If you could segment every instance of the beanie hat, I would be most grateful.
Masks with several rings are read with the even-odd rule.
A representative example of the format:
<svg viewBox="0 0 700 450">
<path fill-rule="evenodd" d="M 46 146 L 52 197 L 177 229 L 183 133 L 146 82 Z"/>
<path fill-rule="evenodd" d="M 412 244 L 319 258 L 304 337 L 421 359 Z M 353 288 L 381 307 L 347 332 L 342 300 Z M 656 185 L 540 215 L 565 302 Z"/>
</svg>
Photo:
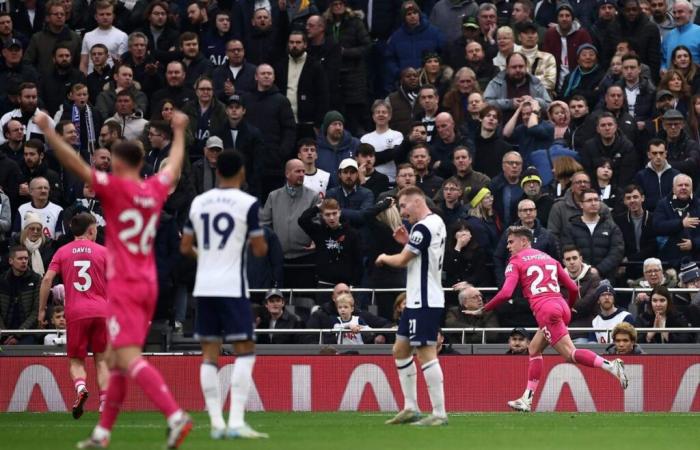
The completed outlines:
<svg viewBox="0 0 700 450">
<path fill-rule="evenodd" d="M 617 10 L 618 5 L 618 1 L 616 0 L 597 0 L 597 8 L 599 8 L 604 5 L 611 5 L 615 7 Z"/>
<path fill-rule="evenodd" d="M 488 187 L 483 187 L 478 190 L 474 189 L 470 190 L 467 194 L 466 200 L 469 204 L 471 208 L 477 207 L 487 195 L 491 195 L 491 192 Z"/>
<path fill-rule="evenodd" d="M 440 56 L 437 52 L 433 51 L 425 51 L 422 56 L 422 61 L 424 65 L 428 60 L 432 59 L 436 59 L 441 63 L 442 61 Z"/>
<path fill-rule="evenodd" d="M 535 166 L 530 166 L 522 173 L 522 178 L 520 183 L 521 187 L 526 183 L 530 181 L 536 181 L 542 184 L 542 180 L 540 176 L 539 172 Z"/>
<path fill-rule="evenodd" d="M 334 122 L 339 121 L 345 124 L 345 120 L 343 115 L 339 112 L 335 110 L 331 110 L 326 113 L 323 120 L 321 130 L 322 134 L 325 135 L 329 126 Z"/>
<path fill-rule="evenodd" d="M 414 10 L 418 12 L 418 15 L 422 13 L 420 8 L 417 3 L 413 0 L 406 0 L 401 6 L 401 18 L 405 18 L 406 15 L 409 10 Z"/>
<path fill-rule="evenodd" d="M 680 281 L 685 284 L 697 279 L 700 278 L 700 270 L 696 262 L 690 261 L 685 261 L 681 266 L 680 277 Z"/>
<path fill-rule="evenodd" d="M 572 6 L 570 3 L 566 2 L 563 2 L 559 4 L 556 9 L 557 15 L 562 9 L 566 9 L 573 15 L 574 15 L 574 11 Z"/>
<path fill-rule="evenodd" d="M 31 211 L 28 211 L 23 218 L 23 228 L 26 228 L 28 225 L 33 224 L 40 224 L 43 228 L 43 222 L 40 215 L 35 212 Z"/>
<path fill-rule="evenodd" d="M 615 296 L 615 291 L 611 284 L 607 280 L 603 280 L 598 287 L 595 292 L 595 298 L 598 299 L 602 294 L 607 293 L 611 294 L 611 295 Z"/>
<path fill-rule="evenodd" d="M 576 55 L 579 56 L 582 51 L 586 49 L 590 49 L 593 50 L 598 56 L 598 49 L 593 45 L 588 43 L 584 43 L 578 47 L 576 51 Z"/>
</svg>

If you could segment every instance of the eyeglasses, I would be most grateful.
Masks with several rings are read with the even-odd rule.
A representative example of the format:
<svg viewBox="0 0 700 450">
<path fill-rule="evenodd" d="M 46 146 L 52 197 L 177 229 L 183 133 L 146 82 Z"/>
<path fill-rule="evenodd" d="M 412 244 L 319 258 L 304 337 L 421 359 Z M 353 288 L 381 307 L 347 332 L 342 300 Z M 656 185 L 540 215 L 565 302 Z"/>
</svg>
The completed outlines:
<svg viewBox="0 0 700 450">
<path fill-rule="evenodd" d="M 518 209 L 518 212 L 535 212 L 536 210 L 536 208 L 521 208 L 523 209 Z"/>
<path fill-rule="evenodd" d="M 588 180 L 576 180 L 578 181 L 573 181 L 572 184 L 583 185 L 589 185 L 590 183 L 590 181 Z"/>
<path fill-rule="evenodd" d="M 522 161 L 503 161 L 504 164 L 515 166 L 519 166 L 523 164 Z"/>
</svg>

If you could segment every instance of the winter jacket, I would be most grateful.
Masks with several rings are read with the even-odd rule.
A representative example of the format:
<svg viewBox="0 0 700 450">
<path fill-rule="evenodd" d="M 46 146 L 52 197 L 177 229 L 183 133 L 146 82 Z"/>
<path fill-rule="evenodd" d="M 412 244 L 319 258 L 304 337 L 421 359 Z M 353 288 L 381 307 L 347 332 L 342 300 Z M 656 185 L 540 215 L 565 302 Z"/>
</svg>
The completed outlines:
<svg viewBox="0 0 700 450">
<path fill-rule="evenodd" d="M 183 85 L 175 87 L 171 86 L 167 86 L 155 92 L 151 98 L 151 112 L 160 111 L 162 104 L 165 99 L 168 99 L 174 102 L 177 108 L 182 108 L 187 102 L 196 98 L 195 92 L 191 87 Z"/>
<path fill-rule="evenodd" d="M 11 268 L 0 277 L 0 329 L 7 329 L 11 324 L 13 317 L 19 320 L 19 324 L 18 329 L 31 329 L 36 328 L 39 305 L 39 290 L 41 283 L 41 276 L 29 270 L 17 278 L 13 273 Z"/>
<path fill-rule="evenodd" d="M 480 247 L 484 250 L 486 264 L 493 259 L 493 251 L 495 250 L 503 230 L 503 229 L 497 216 L 492 219 L 483 219 L 473 216 L 468 216 L 465 220 L 469 225 L 472 231 L 472 235 L 477 241 Z"/>
<path fill-rule="evenodd" d="M 85 83 L 86 79 L 84 74 L 71 66 L 65 73 L 59 73 L 56 68 L 47 76 L 42 77 L 40 88 L 41 96 L 46 110 L 53 116 L 66 99 L 73 85 L 77 83 Z"/>
<path fill-rule="evenodd" d="M 270 89 L 263 91 L 256 91 L 243 94 L 246 101 L 246 120 L 262 132 L 265 145 L 265 150 L 262 156 L 264 174 L 274 176 L 282 176 L 285 162 L 291 157 L 296 137 L 296 125 L 289 100 L 273 85 Z"/>
<path fill-rule="evenodd" d="M 683 205 L 674 199 L 674 195 L 670 194 L 660 200 L 654 212 L 653 224 L 660 250 L 659 258 L 677 267 L 682 257 L 690 257 L 694 260 L 700 259 L 700 227 L 692 228 L 685 228 L 682 223 L 682 219 L 687 216 L 700 217 L 700 200 L 696 197 L 690 199 L 687 208 L 683 211 Z M 677 245 L 682 239 L 690 239 L 692 243 L 692 248 L 689 252 L 680 250 Z"/>
<path fill-rule="evenodd" d="M 491 180 L 489 187 L 494 199 L 493 206 L 496 213 L 505 227 L 510 226 L 513 222 L 517 220 L 517 215 L 512 213 L 516 208 L 520 198 L 523 194 L 523 190 L 519 182 L 512 184 L 508 182 L 502 173 L 500 173 Z M 509 204 L 504 204 L 504 192 L 510 188 L 511 195 Z"/>
<path fill-rule="evenodd" d="M 0 191 L 6 194 L 12 206 L 12 211 L 16 211 L 20 204 L 25 202 L 19 202 L 19 186 L 23 177 L 19 165 L 13 160 L 8 157 L 4 152 L 0 151 Z"/>
<path fill-rule="evenodd" d="M 666 166 L 662 169 L 661 173 L 657 173 L 649 162 L 645 168 L 636 173 L 634 183 L 642 188 L 645 196 L 644 205 L 644 210 L 653 210 L 661 199 L 672 193 L 673 178 L 681 172 L 674 168 L 667 162 Z"/>
<path fill-rule="evenodd" d="M 323 45 L 309 45 L 307 48 L 307 55 L 319 63 L 322 69 L 325 74 L 329 92 L 329 109 L 334 110 L 343 110 L 343 97 L 340 82 L 341 52 L 340 47 L 336 44 L 325 38 Z"/>
<path fill-rule="evenodd" d="M 331 174 L 331 184 L 337 184 L 337 174 L 339 165 L 342 160 L 348 158 L 354 158 L 355 154 L 360 143 L 358 139 L 354 137 L 346 130 L 339 144 L 335 147 L 329 142 L 324 134 L 319 134 L 317 141 L 317 150 L 318 158 L 316 162 L 316 167 L 325 171 Z"/>
<path fill-rule="evenodd" d="M 561 260 L 561 251 L 558 239 L 548 230 L 540 224 L 539 220 L 536 220 L 532 230 L 534 237 L 532 244 L 532 248 L 543 251 L 556 260 Z M 498 285 L 502 285 L 505 279 L 504 272 L 510 258 L 510 254 L 507 248 L 507 235 L 505 232 L 501 237 L 495 250 L 493 256 L 494 271 L 496 279 Z M 522 222 L 519 220 L 512 225 L 522 226 Z"/>
<path fill-rule="evenodd" d="M 144 129 L 149 122 L 143 118 L 143 113 L 138 110 L 133 113 L 124 117 L 118 113 L 116 113 L 107 120 L 118 122 L 121 127 L 123 137 L 128 140 L 138 139 L 142 136 Z"/>
<path fill-rule="evenodd" d="M 580 153 L 587 141 L 597 136 L 597 122 L 599 117 L 605 112 L 610 112 L 615 117 L 618 128 L 618 133 L 623 135 L 631 142 L 636 142 L 637 128 L 634 118 L 628 113 L 625 107 L 617 111 L 611 111 L 604 106 L 594 111 L 589 114 L 581 127 L 576 131 L 576 141 L 582 143 L 582 147 L 576 147 Z"/>
<path fill-rule="evenodd" d="M 227 121 L 221 129 L 212 129 L 212 135 L 217 136 L 222 139 L 225 149 L 231 148 L 240 151 L 243 155 L 245 159 L 247 192 L 256 196 L 260 194 L 261 182 L 261 175 L 263 172 L 263 160 L 262 156 L 265 149 L 264 139 L 260 130 L 252 125 L 245 118 L 238 124 L 236 140 L 234 144 L 229 123 Z"/>
<path fill-rule="evenodd" d="M 686 132 L 682 130 L 680 136 L 674 142 L 670 142 L 664 131 L 660 134 L 660 138 L 665 139 L 668 156 L 667 160 L 672 167 L 683 173 L 695 178 L 700 174 L 700 146 L 697 141 L 690 138 Z"/>
<path fill-rule="evenodd" d="M 21 60 L 17 66 L 10 67 L 3 61 L 0 62 L 0 96 L 7 96 L 7 87 L 14 83 L 15 86 L 19 86 L 22 82 L 32 82 L 39 85 L 40 76 L 35 67 L 25 61 Z"/>
<path fill-rule="evenodd" d="M 564 196 L 557 199 L 551 209 L 547 224 L 547 228 L 561 241 L 565 229 L 573 218 L 582 214 L 582 211 L 574 200 L 570 189 L 565 192 Z M 602 202 L 600 212 L 600 216 L 610 216 L 609 208 Z"/>
<path fill-rule="evenodd" d="M 655 105 L 656 89 L 648 79 L 642 78 L 641 77 L 639 86 L 640 88 L 636 98 L 636 102 L 634 106 L 634 121 L 646 121 L 652 119 L 655 111 Z M 614 83 L 623 88 L 623 93 L 626 86 L 625 81 L 622 79 Z M 625 108 L 627 108 L 627 104 L 625 101 Z M 606 92 L 601 88 L 601 92 Z"/>
<path fill-rule="evenodd" d="M 132 67 L 134 82 L 138 84 L 143 92 L 148 96 L 150 96 L 164 85 L 164 77 L 161 71 L 157 70 L 150 72 L 147 69 L 147 65 L 155 65 L 159 63 L 156 58 L 150 54 L 145 55 L 145 57 L 143 61 L 139 63 L 135 62 L 131 52 L 126 52 L 121 57 L 121 62 Z"/>
<path fill-rule="evenodd" d="M 665 343 L 691 343 L 694 339 L 694 334 L 681 332 L 677 333 L 669 333 L 668 341 L 662 341 L 662 332 L 655 332 L 652 340 L 648 341 L 647 336 L 650 332 L 647 333 L 640 333 L 638 339 L 641 342 L 646 343 L 648 342 L 658 344 Z M 665 326 L 667 328 L 682 328 L 691 326 L 683 314 L 677 312 L 667 316 Z M 644 312 L 637 317 L 636 323 L 639 328 L 654 328 L 655 315 L 648 312 Z"/>
<path fill-rule="evenodd" d="M 280 317 L 275 320 L 274 328 L 271 324 L 271 319 L 266 310 L 263 315 L 259 325 L 255 328 L 266 329 L 272 328 L 277 329 L 301 329 L 305 328 L 304 322 L 296 315 L 291 313 L 285 309 Z M 256 342 L 260 344 L 299 344 L 303 335 L 299 334 L 284 334 L 280 333 L 276 334 L 256 333 Z"/>
<path fill-rule="evenodd" d="M 329 109 L 330 95 L 327 78 L 319 63 L 305 54 L 305 61 L 301 70 L 296 88 L 297 123 L 302 124 L 312 124 L 319 129 L 323 121 L 324 116 Z M 281 61 L 275 68 L 275 82 L 281 93 L 287 96 L 289 60 L 291 56 Z"/>
<path fill-rule="evenodd" d="M 167 23 L 166 24 L 157 40 L 157 42 L 153 35 L 150 26 L 145 26 L 137 30 L 145 34 L 148 40 L 148 53 L 154 57 L 164 66 L 177 57 L 177 52 L 169 50 L 174 47 L 175 49 L 179 48 L 179 30 Z"/>
<path fill-rule="evenodd" d="M 17 182 L 16 187 L 21 183 L 25 183 L 29 184 L 34 178 L 41 177 L 45 178 L 49 183 L 49 200 L 54 203 L 61 205 L 65 204 L 63 196 L 63 187 L 61 178 L 57 172 L 49 168 L 47 161 L 43 160 L 34 170 L 30 170 L 24 162 L 19 166 L 20 173 L 20 177 Z M 28 195 L 19 197 L 20 204 L 32 201 L 31 197 Z M 3 161 L 3 156 L 0 156 L 0 173 L 4 170 L 1 168 L 5 165 L 9 166 L 9 161 Z M 11 192 L 4 188 L 5 193 Z M 2 183 L 0 180 L 0 187 Z"/>
<path fill-rule="evenodd" d="M 194 84 L 199 77 L 203 76 L 207 76 L 211 77 L 214 67 L 214 65 L 200 52 L 188 64 L 184 58 L 182 60 L 186 68 L 186 72 L 185 85 L 194 87 Z"/>
<path fill-rule="evenodd" d="M 587 226 L 582 220 L 582 216 L 574 217 L 565 228 L 561 240 L 563 245 L 574 245 L 581 251 L 582 259 L 597 269 L 602 278 L 614 277 L 616 271 L 624 256 L 624 241 L 621 231 L 609 215 L 601 217 L 592 234 Z"/>
<path fill-rule="evenodd" d="M 498 328 L 499 324 L 497 314 L 493 311 L 484 312 L 480 316 L 467 315 L 462 312 L 463 306 L 460 305 L 447 308 L 445 319 L 445 328 Z M 478 332 L 468 332 L 463 335 L 463 343 L 468 344 L 482 344 L 482 333 Z M 487 342 L 496 342 L 497 333 L 490 332 L 485 334 Z"/>
<path fill-rule="evenodd" d="M 531 49 L 526 49 L 521 47 L 520 52 L 526 56 L 528 72 L 540 80 L 547 91 L 551 93 L 556 89 L 556 82 L 558 70 L 556 60 L 552 54 L 539 50 L 537 46 Z"/>
<path fill-rule="evenodd" d="M 605 68 L 609 67 L 611 60 L 615 53 L 617 43 L 621 40 L 621 34 L 620 25 L 618 21 L 613 18 L 610 20 L 604 20 L 600 19 L 596 20 L 592 27 L 586 27 L 593 40 L 593 43 L 598 50 L 598 64 Z"/>
<path fill-rule="evenodd" d="M 657 82 L 659 78 L 659 70 L 661 62 L 661 42 L 659 29 L 652 19 L 640 13 L 635 22 L 628 22 L 623 13 L 619 14 L 618 18 L 620 25 L 620 37 L 630 43 L 632 48 L 639 55 L 641 62 L 649 66 L 652 75 L 652 79 Z"/>
<path fill-rule="evenodd" d="M 191 160 L 199 159 L 203 153 L 204 146 L 208 138 L 214 135 L 212 131 L 224 129 L 228 124 L 228 119 L 224 104 L 219 101 L 215 98 L 213 98 L 209 107 L 212 111 L 208 111 L 209 119 L 206 125 L 206 130 L 202 132 L 199 122 L 201 115 L 199 101 L 195 98 L 183 106 L 182 112 L 188 115 L 189 119 L 188 129 L 194 138 L 194 144 L 188 149 Z"/>
<path fill-rule="evenodd" d="M 370 208 L 374 205 L 374 194 L 368 189 L 361 186 L 356 186 L 352 191 L 348 192 L 341 186 L 337 186 L 327 190 L 325 198 L 332 198 L 337 201 L 341 209 L 341 215 L 348 219 L 351 226 L 358 228 L 364 225 L 365 216 L 364 211 Z"/>
<path fill-rule="evenodd" d="M 454 41 L 462 36 L 462 17 L 477 16 L 479 9 L 477 2 L 473 0 L 439 0 L 434 6 L 430 14 L 430 23 L 437 29 L 442 31 L 448 41 Z"/>
<path fill-rule="evenodd" d="M 83 109 L 79 110 L 80 116 L 80 150 L 88 153 L 90 145 L 88 137 L 88 127 L 87 110 Z M 90 110 L 91 118 L 93 126 L 93 136 L 95 140 L 94 144 L 95 148 L 99 148 L 99 136 L 100 130 L 103 124 L 103 118 L 101 115 L 95 108 L 91 107 Z M 62 104 L 54 117 L 54 121 L 57 123 L 66 120 L 72 122 L 72 116 L 74 103 L 67 101 Z"/>
<path fill-rule="evenodd" d="M 107 118 L 115 114 L 116 110 L 116 102 L 117 94 L 114 82 L 110 82 L 109 84 L 105 85 L 95 101 L 95 109 L 100 113 L 101 117 Z M 136 109 L 143 112 L 147 111 L 148 105 L 148 97 L 140 89 L 140 85 L 134 84 L 129 88 L 134 96 Z M 158 107 L 157 105 L 153 105 L 154 109 Z"/>
<path fill-rule="evenodd" d="M 482 137 L 480 133 L 474 138 L 473 165 L 474 170 L 483 173 L 492 178 L 501 173 L 502 157 L 513 148 L 496 131 L 491 137 L 487 138 Z"/>
<path fill-rule="evenodd" d="M 245 60 L 235 79 L 228 63 L 217 67 L 213 72 L 214 93 L 219 100 L 225 103 L 228 97 L 224 92 L 224 85 L 227 80 L 234 84 L 234 93 L 251 92 L 257 90 L 257 85 L 255 79 L 256 66 L 246 61 Z"/>
<path fill-rule="evenodd" d="M 613 218 L 621 231 L 624 239 L 625 247 L 625 257 L 630 262 L 642 263 L 645 259 L 656 256 L 658 251 L 655 232 L 653 226 L 654 213 L 644 209 L 641 225 L 641 234 L 639 242 L 639 246 L 637 246 L 635 235 L 635 226 L 629 211 L 617 215 Z"/>
<path fill-rule="evenodd" d="M 577 66 L 577 62 L 576 51 L 581 44 L 588 43 L 593 43 L 591 36 L 586 29 L 582 28 L 578 22 L 574 20 L 572 28 L 565 37 L 567 49 L 569 72 L 573 71 Z M 542 50 L 551 54 L 555 57 L 558 70 L 558 79 L 567 74 L 562 74 L 561 68 L 562 64 L 561 56 L 562 50 L 562 36 L 558 24 L 556 27 L 548 28 L 545 34 Z M 542 26 L 548 26 L 547 23 Z"/>
<path fill-rule="evenodd" d="M 593 270 L 591 265 L 584 263 L 582 270 L 577 277 L 573 277 L 569 272 L 569 275 L 579 288 L 579 297 L 574 306 L 575 312 L 572 311 L 572 320 L 569 326 L 574 327 L 590 327 L 593 319 L 598 313 L 598 309 L 597 304 L 598 298 L 595 294 L 600 281 L 600 276 L 597 271 Z"/>
<path fill-rule="evenodd" d="M 70 49 L 73 63 L 80 61 L 81 43 L 81 36 L 66 26 L 58 33 L 53 33 L 48 27 L 32 36 L 28 46 L 25 51 L 23 59 L 30 64 L 36 67 L 42 77 L 48 76 L 54 71 L 53 51 L 57 43 L 66 44 Z"/>
<path fill-rule="evenodd" d="M 509 113 L 516 110 L 513 99 L 508 97 L 508 90 L 506 76 L 506 71 L 502 71 L 489 82 L 484 93 L 484 100 L 491 105 L 497 106 L 505 113 Z M 529 91 L 531 96 L 537 100 L 542 110 L 546 110 L 551 100 L 550 96 L 542 83 L 539 79 L 527 73 L 529 84 Z"/>
<path fill-rule="evenodd" d="M 572 73 L 575 69 L 565 76 L 559 94 L 560 99 L 567 102 L 575 95 L 582 95 L 586 100 L 588 105 L 595 105 L 597 104 L 601 94 L 600 89 L 601 82 L 605 76 L 605 72 L 602 67 L 599 65 L 590 72 L 582 75 L 581 76 L 579 84 L 573 89 L 568 89 L 570 78 L 571 80 Z"/>
<path fill-rule="evenodd" d="M 256 257 L 252 252 L 252 247 L 248 246 L 247 275 L 250 289 L 257 289 L 274 287 L 281 288 L 284 286 L 284 254 L 278 237 L 270 227 L 264 225 L 264 238 L 268 245 L 268 251 L 266 255 L 262 257 Z"/>
<path fill-rule="evenodd" d="M 597 136 L 589 140 L 585 143 L 581 153 L 581 163 L 588 174 L 593 178 L 595 177 L 596 169 L 599 160 L 604 157 L 612 160 L 612 167 L 613 173 L 611 181 L 612 185 L 618 185 L 623 186 L 629 184 L 633 179 L 639 167 L 637 152 L 632 143 L 626 137 L 619 133 L 617 133 L 612 144 L 608 146 L 604 144 L 601 138 Z"/>
<path fill-rule="evenodd" d="M 417 96 L 413 102 L 413 104 L 401 85 L 399 88 L 388 95 L 387 100 L 390 104 L 392 108 L 392 115 L 389 123 L 389 127 L 400 132 L 405 135 L 409 133 L 413 122 L 413 118 L 422 111 L 422 109 L 418 102 Z"/>
<path fill-rule="evenodd" d="M 517 146 L 518 151 L 524 160 L 527 161 L 530 154 L 534 151 L 544 149 L 548 149 L 552 144 L 554 140 L 554 125 L 549 121 L 545 120 L 540 122 L 536 125 L 531 127 L 521 123 L 516 126 L 509 140 Z"/>
</svg>

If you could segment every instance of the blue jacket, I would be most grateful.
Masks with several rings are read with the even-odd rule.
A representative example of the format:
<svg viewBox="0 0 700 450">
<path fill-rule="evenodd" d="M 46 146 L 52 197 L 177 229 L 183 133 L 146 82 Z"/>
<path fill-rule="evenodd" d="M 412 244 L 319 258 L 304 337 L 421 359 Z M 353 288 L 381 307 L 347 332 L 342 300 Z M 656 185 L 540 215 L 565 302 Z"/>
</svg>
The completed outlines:
<svg viewBox="0 0 700 450">
<path fill-rule="evenodd" d="M 340 163 L 343 159 L 349 158 L 353 158 L 360 143 L 358 139 L 352 136 L 348 131 L 344 131 L 343 137 L 338 145 L 334 146 L 327 141 L 325 134 L 319 134 L 317 141 L 317 148 L 318 158 L 316 162 L 316 167 L 331 173 L 330 185 L 337 185 L 337 174 Z"/>
<path fill-rule="evenodd" d="M 515 207 L 521 199 L 523 195 L 523 190 L 518 182 L 512 192 L 509 205 L 505 205 L 503 201 L 503 192 L 509 184 L 502 173 L 491 180 L 489 188 L 494 198 L 494 208 L 504 227 L 507 227 L 517 220 L 517 214 L 513 213 L 516 209 Z M 508 224 L 505 219 L 506 211 L 508 212 L 509 218 Z"/>
<path fill-rule="evenodd" d="M 661 199 L 656 208 L 653 219 L 653 227 L 657 236 L 657 242 L 660 248 L 660 259 L 667 261 L 673 266 L 678 267 L 681 258 L 689 256 L 694 260 L 700 258 L 700 228 L 684 228 L 682 224 L 682 219 L 687 216 L 700 217 L 700 200 L 696 197 L 691 200 L 688 209 L 682 214 L 672 205 L 674 195 L 671 194 Z M 690 252 L 685 252 L 680 250 L 677 245 L 682 239 L 690 239 L 692 242 L 692 248 Z"/>
<path fill-rule="evenodd" d="M 393 82 L 399 79 L 400 71 L 407 67 L 421 68 L 423 64 L 422 58 L 425 52 L 436 52 L 440 53 L 446 45 L 445 38 L 442 32 L 430 23 L 428 19 L 425 15 L 421 15 L 420 23 L 415 29 L 409 29 L 404 22 L 399 29 L 394 32 L 389 39 L 385 53 L 386 59 L 385 63 L 388 75 L 387 82 L 387 87 L 389 92 L 394 90 Z"/>
<path fill-rule="evenodd" d="M 670 64 L 670 60 L 672 52 L 677 46 L 684 45 L 689 48 L 692 55 L 693 61 L 700 61 L 700 26 L 690 23 L 681 27 L 677 27 L 669 32 L 664 38 L 661 46 L 662 54 L 661 69 L 667 69 Z"/>
<path fill-rule="evenodd" d="M 529 127 L 524 124 L 517 125 L 514 130 L 509 141 L 518 146 L 517 150 L 526 162 L 529 158 L 530 154 L 534 151 L 549 148 L 552 144 L 554 140 L 554 127 L 550 121 L 544 121 L 535 126 Z"/>
<path fill-rule="evenodd" d="M 370 208 L 374 205 L 374 194 L 368 189 L 358 185 L 354 190 L 346 194 L 341 185 L 330 189 L 326 193 L 326 198 L 332 198 L 338 201 L 341 208 L 341 216 L 349 220 L 350 224 L 354 227 L 358 228 L 364 225 L 364 211 Z"/>
<path fill-rule="evenodd" d="M 643 189 L 645 198 L 644 205 L 644 209 L 651 211 L 655 208 L 660 199 L 668 195 L 672 192 L 673 178 L 681 172 L 667 164 L 660 176 L 656 172 L 651 166 L 649 162 L 646 167 L 641 170 L 635 175 L 634 182 Z"/>
</svg>

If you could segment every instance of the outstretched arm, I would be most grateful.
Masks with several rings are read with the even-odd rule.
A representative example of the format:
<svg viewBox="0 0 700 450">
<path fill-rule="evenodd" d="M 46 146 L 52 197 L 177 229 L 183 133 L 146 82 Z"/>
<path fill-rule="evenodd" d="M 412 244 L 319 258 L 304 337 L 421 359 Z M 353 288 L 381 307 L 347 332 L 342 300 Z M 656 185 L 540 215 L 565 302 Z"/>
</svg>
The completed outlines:
<svg viewBox="0 0 700 450">
<path fill-rule="evenodd" d="M 519 281 L 519 276 L 517 267 L 513 264 L 509 264 L 506 269 L 505 281 L 502 287 L 499 291 L 483 308 L 484 312 L 493 310 L 512 297 L 512 295 Z"/>
<path fill-rule="evenodd" d="M 46 138 L 50 146 L 54 151 L 57 158 L 62 165 L 88 185 L 92 180 L 92 172 L 90 167 L 70 145 L 61 138 L 51 126 L 49 116 L 41 111 L 37 111 L 32 119 L 40 129 Z"/>
<path fill-rule="evenodd" d="M 179 111 L 173 113 L 171 121 L 171 125 L 173 132 L 173 140 L 168 160 L 165 167 L 160 172 L 167 171 L 173 181 L 174 185 L 178 182 L 183 165 L 185 152 L 185 134 L 189 120 L 187 115 Z"/>
</svg>

